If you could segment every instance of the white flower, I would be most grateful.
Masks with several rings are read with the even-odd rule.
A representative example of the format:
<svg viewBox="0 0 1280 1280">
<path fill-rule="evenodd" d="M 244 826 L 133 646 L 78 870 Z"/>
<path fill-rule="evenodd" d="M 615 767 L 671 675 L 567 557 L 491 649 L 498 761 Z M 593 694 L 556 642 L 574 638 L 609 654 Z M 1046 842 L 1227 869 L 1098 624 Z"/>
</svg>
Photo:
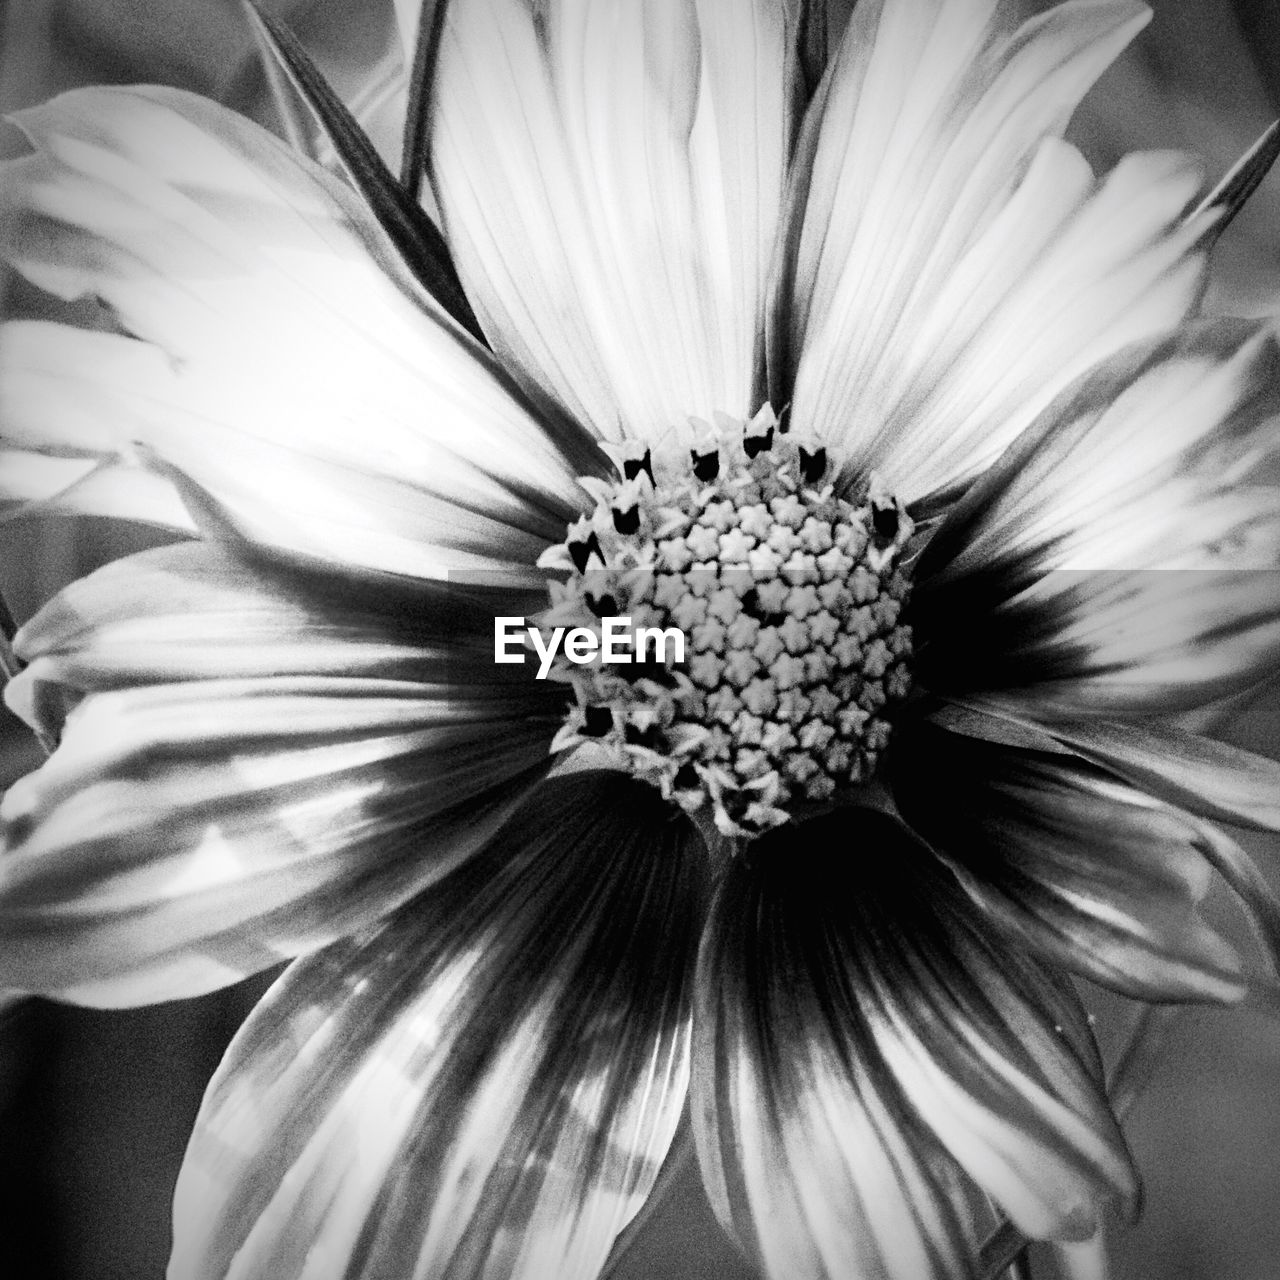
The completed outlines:
<svg viewBox="0 0 1280 1280">
<path fill-rule="evenodd" d="M 1214 818 L 1280 830 L 1280 769 L 1160 721 L 1274 671 L 1277 649 L 1276 343 L 1270 323 L 1198 319 L 1208 250 L 1231 209 L 1186 156 L 1139 153 L 1099 178 L 1060 135 L 1077 102 L 1148 16 L 1125 0 L 1074 0 L 1013 30 L 995 0 L 862 0 L 806 108 L 805 8 L 766 0 L 452 0 L 443 18 L 429 104 L 429 176 L 466 305 L 417 215 L 387 193 L 379 206 L 244 120 L 195 96 L 155 88 L 75 92 L 19 118 L 35 149 L 0 174 L 2 250 L 28 281 L 60 299 L 99 298 L 111 319 L 99 329 L 15 319 L 0 328 L 3 495 L 171 528 L 175 545 L 117 562 L 66 589 L 20 632 L 12 705 L 62 742 L 0 809 L 0 984 L 111 1006 L 192 995 L 298 956 L 240 1033 L 209 1090 L 178 1188 L 173 1280 L 593 1276 L 653 1187 L 688 1099 L 703 1181 L 722 1224 L 770 1277 L 969 1276 L 975 1187 L 1034 1238 L 1087 1239 L 1108 1200 L 1132 1206 L 1138 1187 L 1069 971 L 1145 999 L 1232 1002 L 1266 989 L 1198 910 L 1216 870 L 1277 948 L 1276 902 Z M 594 674 L 565 687 L 493 665 L 492 619 L 546 608 L 545 563 L 563 567 L 556 609 L 601 608 L 597 572 L 660 617 L 697 614 L 709 640 L 693 673 L 622 687 Z M 758 543 L 777 552 L 754 592 L 728 580 Z M 552 773 L 552 742 L 578 754 Z"/>
</svg>

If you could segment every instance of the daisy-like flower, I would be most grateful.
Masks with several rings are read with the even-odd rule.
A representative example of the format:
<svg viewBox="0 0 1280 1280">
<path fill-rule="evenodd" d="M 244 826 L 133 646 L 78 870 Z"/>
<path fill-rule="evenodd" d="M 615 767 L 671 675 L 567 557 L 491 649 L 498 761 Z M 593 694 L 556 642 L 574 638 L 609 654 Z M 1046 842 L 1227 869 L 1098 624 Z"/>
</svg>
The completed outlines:
<svg viewBox="0 0 1280 1280">
<path fill-rule="evenodd" d="M 402 183 L 389 177 L 283 30 L 264 20 L 281 62 L 327 126 L 348 182 L 225 109 L 174 90 L 77 91 L 17 119 L 33 147 L 0 177 L 3 250 L 18 273 L 93 323 L 13 319 L 0 330 L 0 419 L 5 497 L 171 528 L 174 544 L 113 563 L 64 590 L 20 631 L 10 701 L 57 749 L 6 797 L 0 884 L 0 984 L 91 1004 L 124 1005 L 194 995 L 293 959 L 236 1039 L 209 1089 L 177 1188 L 172 1280 L 594 1276 L 653 1189 L 687 1105 L 702 1179 L 719 1220 L 765 1276 L 969 1277 L 991 1204 L 1028 1238 L 1087 1240 L 1109 1203 L 1132 1209 L 1138 1186 L 1071 974 L 1150 1002 L 1233 1002 L 1268 990 L 1200 911 L 1213 879 L 1225 880 L 1275 953 L 1280 907 L 1218 820 L 1280 830 L 1280 769 L 1169 725 L 1168 717 L 1245 688 L 1274 671 L 1280 637 L 1277 348 L 1271 324 L 1198 317 L 1211 245 L 1266 163 L 1265 147 L 1213 191 L 1187 156 L 1139 153 L 1099 177 L 1061 134 L 1078 101 L 1149 16 L 1128 0 L 1074 0 L 1021 24 L 996 0 L 863 0 L 837 40 L 812 7 L 776 0 L 453 0 L 425 8 Z M 496 617 L 588 625 L 624 612 L 689 635 L 687 661 L 616 673 L 561 660 L 554 681 L 494 658 Z M 424 176 L 441 215 L 441 236 L 415 203 Z"/>
</svg>

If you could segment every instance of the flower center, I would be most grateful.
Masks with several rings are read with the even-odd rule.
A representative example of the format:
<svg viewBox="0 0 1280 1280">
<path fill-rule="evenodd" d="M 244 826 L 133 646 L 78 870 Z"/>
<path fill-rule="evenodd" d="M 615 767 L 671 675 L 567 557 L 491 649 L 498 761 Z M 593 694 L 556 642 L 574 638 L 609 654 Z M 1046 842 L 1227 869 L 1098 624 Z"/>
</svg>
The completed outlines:
<svg viewBox="0 0 1280 1280">
<path fill-rule="evenodd" d="M 747 423 L 725 420 L 686 455 L 655 460 L 650 451 L 632 446 L 622 458 L 620 481 L 584 480 L 597 503 L 539 563 L 567 571 L 539 625 L 586 628 L 602 639 L 602 619 L 627 616 L 633 635 L 666 633 L 661 656 L 653 643 L 629 662 L 602 661 L 603 644 L 585 663 L 557 654 L 550 674 L 573 685 L 576 701 L 554 742 L 557 751 L 592 740 L 615 750 L 620 762 L 690 814 L 706 807 L 725 836 L 748 839 L 787 820 L 799 804 L 826 802 L 841 788 L 868 781 L 889 738 L 888 711 L 910 691 L 911 629 L 898 623 L 909 584 L 897 561 L 913 529 L 906 512 L 874 476 L 858 504 L 836 495 L 825 450 L 782 432 L 768 406 Z M 674 628 L 684 637 L 684 661 L 676 663 Z"/>
</svg>

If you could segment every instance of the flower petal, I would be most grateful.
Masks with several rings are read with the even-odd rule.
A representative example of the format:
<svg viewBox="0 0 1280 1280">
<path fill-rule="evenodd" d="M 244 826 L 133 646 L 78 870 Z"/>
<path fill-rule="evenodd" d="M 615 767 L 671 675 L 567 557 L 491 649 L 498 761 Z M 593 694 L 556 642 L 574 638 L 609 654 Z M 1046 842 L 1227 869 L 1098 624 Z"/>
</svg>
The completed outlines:
<svg viewBox="0 0 1280 1280">
<path fill-rule="evenodd" d="M 177 1187 L 173 1280 L 299 1280 L 312 1277 L 525 1280 L 596 1277 L 616 1234 L 639 1207 L 653 1184 L 683 1108 L 688 1068 L 688 987 L 701 917 L 697 839 L 686 823 L 673 822 L 657 794 L 619 775 L 590 773 L 552 780 L 478 859 L 371 933 L 294 964 L 243 1028 L 210 1086 Z"/>
<path fill-rule="evenodd" d="M 997 947 L 977 912 L 947 871 L 885 816 L 845 811 L 796 834 L 762 838 L 752 863 L 734 868 L 720 891 L 700 957 L 695 1015 L 694 1124 L 705 1179 L 716 1211 L 770 1277 L 886 1276 L 908 1280 L 973 1274 L 958 1189 L 945 1174 L 958 1166 L 1031 1236 L 1081 1239 L 1097 1226 L 1099 1203 L 1114 1194 L 1131 1201 L 1135 1191 L 1133 1171 L 1099 1083 L 1101 1068 L 1084 1013 L 1067 983 L 1011 949 Z"/>
<path fill-rule="evenodd" d="M 526 679 L 523 669 L 495 668 L 492 653 L 492 617 L 534 612 L 545 605 L 545 594 L 387 580 L 366 581 L 283 567 L 269 560 L 254 564 L 212 544 L 192 543 L 155 549 L 114 562 L 63 589 L 15 637 L 15 648 L 27 667 L 8 692 L 9 700 L 29 722 L 55 734 L 61 729 L 57 703 L 84 693 L 197 680 L 312 676 L 411 681 L 456 691 L 460 705 L 491 694 L 506 715 L 553 717 L 563 704 L 563 690 Z"/>
<path fill-rule="evenodd" d="M 12 787 L 0 808 L 0 970 L 6 985 L 94 1004 L 128 1004 L 189 996 L 226 985 L 372 921 L 468 857 L 542 770 L 547 738 L 490 710 L 489 718 L 392 682 L 266 680 L 207 681 L 91 696 L 69 717 L 63 742 L 47 764 Z"/>
<path fill-rule="evenodd" d="M 460 272 L 493 348 L 604 438 L 688 433 L 687 415 L 750 414 L 758 405 L 764 287 L 783 191 L 791 124 L 795 5 L 762 0 L 727 6 L 722 0 L 558 0 L 534 7 L 521 0 L 470 0 L 448 8 L 436 68 L 432 162 L 436 191 Z"/>
<path fill-rule="evenodd" d="M 1164 800 L 1215 820 L 1268 832 L 1280 832 L 1280 762 L 1218 741 L 1161 725 L 1134 726 L 1102 721 L 1058 721 L 1049 731 L 1074 751 Z"/>
<path fill-rule="evenodd" d="M 1053 1246 L 1054 1262 L 1063 1280 L 1112 1280 L 1112 1272 L 1108 1258 L 1106 1233 L 1100 1233 L 1088 1241 L 1066 1243 Z"/>
<path fill-rule="evenodd" d="M 0 442 L 0 521 L 44 511 L 109 517 L 188 534 L 196 532 L 196 524 L 171 485 L 161 477 L 110 458 L 51 456 L 36 449 L 7 448 Z M 0 405 L 6 400 L 3 388 L 4 373 L 0 371 Z M 4 347 L 0 344 L 0 370 L 4 359 Z"/>
<path fill-rule="evenodd" d="M 949 514 L 919 563 L 913 609 L 922 632 L 955 634 L 958 643 L 932 645 L 921 677 L 939 690 L 1022 688 L 1036 704 L 1081 714 L 1165 711 L 1193 706 L 1254 683 L 1274 667 L 1280 648 L 1280 493 L 1273 474 L 1280 451 L 1280 349 L 1273 334 L 1259 325 L 1213 321 L 1167 341 L 1133 348 L 1100 367 L 1061 397 Z"/>
<path fill-rule="evenodd" d="M 132 337 L 20 322 L 0 328 L 0 415 L 17 446 L 61 455 L 146 460 L 148 450 L 210 490 L 258 540 L 345 562 L 422 576 L 441 576 L 450 569 L 507 569 L 528 566 L 583 505 L 575 475 L 605 466 L 584 434 L 562 423 L 552 435 L 529 415 L 506 376 L 415 287 L 372 217 L 342 183 L 245 120 L 195 96 L 160 89 L 94 90 L 72 93 L 16 118 L 38 151 L 5 165 L 0 187 L 0 250 L 35 284 L 66 299 L 97 294 Z"/>
<path fill-rule="evenodd" d="M 893 792 L 904 820 L 949 861 L 974 900 L 1022 945 L 1049 961 L 1141 1000 L 1240 1000 L 1248 990 L 1237 953 L 1199 912 L 1212 878 L 1196 828 L 1171 809 L 1076 758 L 1032 753 L 920 726 L 895 737 Z"/>
<path fill-rule="evenodd" d="M 255 572 L 213 548 L 189 545 L 161 549 L 112 564 L 62 593 L 17 636 L 17 649 L 31 663 L 10 687 L 10 700 L 35 725 L 56 733 L 69 706 L 63 743 L 44 767 L 12 788 L 0 809 L 5 856 L 0 861 L 0 967 L 8 984 L 98 1004 L 132 1003 L 197 993 L 232 981 L 368 923 L 452 869 L 473 852 L 545 769 L 559 693 L 533 683 L 496 680 L 489 635 L 482 644 L 444 634 L 467 618 L 464 600 L 446 624 L 392 593 L 375 607 L 345 583 L 286 580 L 276 571 Z"/>
<path fill-rule="evenodd" d="M 435 0 L 393 0 L 393 8 L 404 60 L 407 65 L 412 63 L 418 40 L 419 23 L 425 7 Z"/>
<path fill-rule="evenodd" d="M 942 704 L 929 710 L 929 718 L 957 734 L 981 742 L 1015 746 L 1060 759 L 1064 751 L 1102 766 L 1108 773 L 1175 807 L 1195 834 L 1196 848 L 1236 895 L 1254 933 L 1269 958 L 1273 972 L 1280 975 L 1280 897 L 1248 853 L 1211 820 L 1217 820 L 1271 833 L 1280 829 L 1280 763 L 1197 735 L 1159 725 L 1140 726 L 1098 721 L 1057 722 L 1050 731 L 1029 718 L 1024 711 L 986 701 L 965 706 Z M 1272 1002 L 1275 996 L 1256 984 L 1250 993 Z"/>
<path fill-rule="evenodd" d="M 1182 212 L 1199 187 L 1199 173 L 1183 158 L 1167 155 L 1132 156 L 1099 184 L 1080 155 L 1058 138 L 1077 102 L 1149 16 L 1144 7 L 1121 0 L 1072 0 L 1009 33 L 1010 6 L 992 0 L 905 0 L 859 4 L 808 122 L 807 181 L 798 182 L 771 346 L 773 400 L 792 400 L 792 423 L 838 446 L 850 477 L 876 469 L 900 498 L 913 503 L 953 491 L 990 462 L 1072 378 L 1125 344 L 1178 323 L 1200 295 L 1204 263 L 1190 252 L 1197 232 L 1179 228 Z"/>
<path fill-rule="evenodd" d="M 1024 746 L 1040 752 L 1060 751 L 1086 759 L 1138 788 L 1173 805 L 1214 820 L 1266 832 L 1280 831 L 1280 761 L 1170 726 L 1150 722 L 1141 725 L 1099 720 L 1059 720 L 1050 725 L 1039 724 L 1022 709 L 984 699 L 968 705 L 942 704 L 929 717 L 949 730 L 982 741 Z"/>
</svg>

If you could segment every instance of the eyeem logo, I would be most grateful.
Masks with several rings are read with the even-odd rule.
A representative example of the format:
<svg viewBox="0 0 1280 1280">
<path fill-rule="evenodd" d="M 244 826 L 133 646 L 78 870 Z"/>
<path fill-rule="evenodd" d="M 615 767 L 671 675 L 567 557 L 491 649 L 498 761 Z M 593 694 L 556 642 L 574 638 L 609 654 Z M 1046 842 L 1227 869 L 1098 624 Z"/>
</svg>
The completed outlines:
<svg viewBox="0 0 1280 1280">
<path fill-rule="evenodd" d="M 651 646 L 654 659 L 666 664 L 670 645 L 672 663 L 683 663 L 685 659 L 685 634 L 678 628 L 632 627 L 629 615 L 601 618 L 599 634 L 587 627 L 555 627 L 547 639 L 536 626 L 527 626 L 524 616 L 497 616 L 494 629 L 494 661 L 500 664 L 524 664 L 526 645 L 536 650 L 540 663 L 536 679 L 546 679 L 557 653 L 563 644 L 563 655 L 572 663 L 585 666 L 595 661 L 610 665 L 646 661 L 646 648 Z"/>
</svg>

